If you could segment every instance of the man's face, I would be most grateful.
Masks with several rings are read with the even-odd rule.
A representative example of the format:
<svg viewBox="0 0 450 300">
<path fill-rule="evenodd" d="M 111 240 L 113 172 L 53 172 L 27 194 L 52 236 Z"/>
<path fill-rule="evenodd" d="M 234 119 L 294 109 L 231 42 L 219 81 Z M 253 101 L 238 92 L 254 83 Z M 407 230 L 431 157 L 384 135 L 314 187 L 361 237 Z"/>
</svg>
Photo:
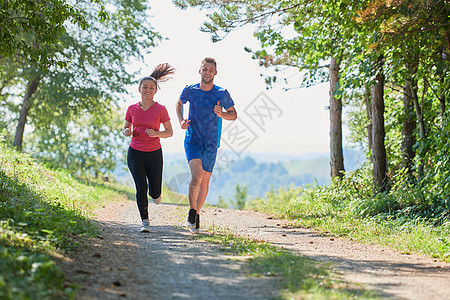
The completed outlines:
<svg viewBox="0 0 450 300">
<path fill-rule="evenodd" d="M 217 73 L 217 71 L 215 65 L 212 63 L 204 62 L 199 71 L 199 74 L 200 72 L 202 82 L 206 84 L 212 83 L 214 78 Z"/>
</svg>

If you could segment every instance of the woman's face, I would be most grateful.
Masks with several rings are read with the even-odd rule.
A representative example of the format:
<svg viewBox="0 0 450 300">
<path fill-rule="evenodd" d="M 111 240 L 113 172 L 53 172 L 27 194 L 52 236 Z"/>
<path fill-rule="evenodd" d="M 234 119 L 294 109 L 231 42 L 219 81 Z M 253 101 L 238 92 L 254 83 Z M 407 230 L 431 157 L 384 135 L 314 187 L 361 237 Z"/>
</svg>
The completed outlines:
<svg viewBox="0 0 450 300">
<path fill-rule="evenodd" d="M 153 98 L 157 91 L 157 87 L 155 82 L 151 80 L 144 80 L 139 88 L 139 92 L 141 93 L 141 97 L 144 99 L 145 98 L 153 99 Z"/>
</svg>

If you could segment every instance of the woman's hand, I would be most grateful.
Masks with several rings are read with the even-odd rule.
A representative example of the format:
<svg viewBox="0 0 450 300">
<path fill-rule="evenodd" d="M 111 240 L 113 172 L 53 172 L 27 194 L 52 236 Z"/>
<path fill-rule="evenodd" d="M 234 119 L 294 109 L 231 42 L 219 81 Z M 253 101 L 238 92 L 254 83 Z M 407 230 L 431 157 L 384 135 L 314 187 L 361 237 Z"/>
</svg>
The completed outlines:
<svg viewBox="0 0 450 300">
<path fill-rule="evenodd" d="M 128 137 L 132 135 L 131 129 L 128 127 L 125 128 L 124 127 L 122 132 L 124 136 Z"/>
<path fill-rule="evenodd" d="M 159 137 L 159 131 L 156 131 L 152 129 L 146 129 L 145 131 L 149 137 Z"/>
</svg>

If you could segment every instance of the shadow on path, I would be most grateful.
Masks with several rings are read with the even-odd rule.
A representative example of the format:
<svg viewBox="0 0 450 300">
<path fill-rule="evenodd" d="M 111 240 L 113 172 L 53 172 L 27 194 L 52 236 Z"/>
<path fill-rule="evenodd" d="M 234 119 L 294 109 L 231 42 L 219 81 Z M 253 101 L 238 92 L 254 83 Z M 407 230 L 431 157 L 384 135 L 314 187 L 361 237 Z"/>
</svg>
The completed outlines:
<svg viewBox="0 0 450 300">
<path fill-rule="evenodd" d="M 110 221 L 99 221 L 103 237 L 90 239 L 90 245 L 79 250 L 71 261 L 65 262 L 65 266 L 68 282 L 80 286 L 76 299 L 135 299 L 270 299 L 277 296 L 279 283 L 277 277 L 259 278 L 246 275 L 246 264 L 242 262 L 229 260 L 227 256 L 220 253 L 217 246 L 193 239 L 186 230 L 176 226 L 156 225 L 151 227 L 151 233 L 139 233 L 137 225 L 126 222 Z"/>
</svg>

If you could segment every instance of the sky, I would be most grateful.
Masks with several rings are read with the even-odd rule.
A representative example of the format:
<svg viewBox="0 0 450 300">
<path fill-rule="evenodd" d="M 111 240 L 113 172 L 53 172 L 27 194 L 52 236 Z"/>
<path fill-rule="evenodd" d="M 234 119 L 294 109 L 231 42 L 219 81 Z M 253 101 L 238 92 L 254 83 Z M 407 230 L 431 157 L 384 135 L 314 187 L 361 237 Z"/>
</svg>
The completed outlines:
<svg viewBox="0 0 450 300">
<path fill-rule="evenodd" d="M 284 90 L 280 85 L 268 90 L 261 73 L 268 72 L 251 58 L 251 53 L 246 53 L 244 46 L 257 50 L 259 43 L 253 35 L 254 27 L 245 27 L 231 33 L 223 41 L 212 43 L 209 34 L 200 31 L 206 12 L 195 9 L 179 10 L 168 0 L 155 0 L 150 2 L 151 25 L 167 40 L 161 41 L 158 47 L 151 49 L 151 53 L 145 56 L 145 63 L 135 63 L 129 67 L 133 71 L 141 69 L 142 77 L 148 76 L 157 64 L 167 62 L 177 69 L 173 79 L 161 84 L 161 88 L 155 96 L 155 100 L 167 108 L 174 130 L 173 137 L 160 140 L 165 153 L 184 153 L 183 147 L 184 131 L 180 128 L 175 111 L 175 104 L 183 88 L 187 85 L 199 82 L 200 76 L 198 72 L 202 59 L 208 56 L 216 59 L 218 72 L 213 83 L 228 90 L 233 98 L 238 115 L 238 120 L 232 122 L 228 121 L 223 122 L 221 149 L 228 150 L 240 156 L 248 152 L 257 153 L 276 153 L 294 155 L 303 155 L 313 153 L 327 153 L 329 149 L 329 112 L 325 109 L 329 100 L 328 83 L 322 84 L 308 88 Z M 128 88 L 129 94 L 123 107 L 138 102 L 140 98 L 137 85 Z M 290 70 L 289 76 L 296 74 L 297 70 Z"/>
</svg>

